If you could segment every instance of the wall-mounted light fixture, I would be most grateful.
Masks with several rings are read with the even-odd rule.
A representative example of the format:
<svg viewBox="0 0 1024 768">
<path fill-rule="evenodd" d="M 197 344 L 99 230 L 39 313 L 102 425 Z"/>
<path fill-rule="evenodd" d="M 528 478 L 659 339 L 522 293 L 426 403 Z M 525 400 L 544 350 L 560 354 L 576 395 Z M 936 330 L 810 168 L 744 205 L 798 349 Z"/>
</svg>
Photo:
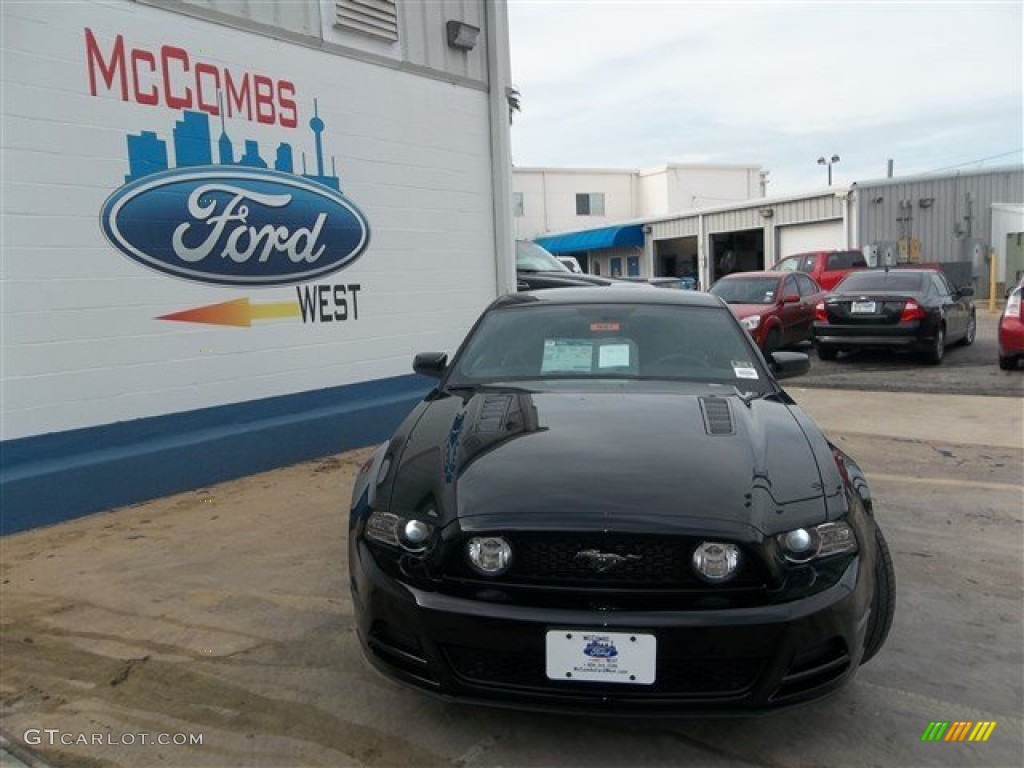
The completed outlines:
<svg viewBox="0 0 1024 768">
<path fill-rule="evenodd" d="M 646 224 L 642 226 L 642 232 L 645 234 L 650 234 L 653 232 L 653 228 L 651 224 Z"/>
<path fill-rule="evenodd" d="M 447 37 L 447 42 L 450 47 L 465 51 L 470 51 L 476 46 L 480 28 L 461 21 L 453 20 L 448 20 L 446 25 Z"/>
<path fill-rule="evenodd" d="M 927 197 L 918 199 L 918 204 L 920 208 L 924 209 L 929 208 L 934 204 L 936 198 L 930 197 Z"/>
<path fill-rule="evenodd" d="M 871 198 L 871 202 L 875 204 L 879 204 L 883 202 L 884 198 L 884 197 L 880 195 L 878 196 Z"/>
<path fill-rule="evenodd" d="M 774 211 L 770 208 L 763 208 L 759 210 L 760 216 L 766 219 L 771 219 L 774 215 Z"/>
</svg>

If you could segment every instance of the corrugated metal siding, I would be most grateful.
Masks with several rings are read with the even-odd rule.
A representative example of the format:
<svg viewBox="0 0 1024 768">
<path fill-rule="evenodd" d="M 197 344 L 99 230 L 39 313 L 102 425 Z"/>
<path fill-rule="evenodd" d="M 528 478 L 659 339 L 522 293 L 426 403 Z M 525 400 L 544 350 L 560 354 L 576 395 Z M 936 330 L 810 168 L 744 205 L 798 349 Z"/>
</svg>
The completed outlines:
<svg viewBox="0 0 1024 768">
<path fill-rule="evenodd" d="M 771 206 L 775 212 L 772 221 L 775 226 L 831 220 L 842 218 L 844 202 L 833 194 L 791 201 L 777 205 Z"/>
<path fill-rule="evenodd" d="M 240 18 L 303 35 L 320 37 L 321 33 L 320 7 L 318 2 L 239 2 L 239 0 L 181 0 L 165 2 L 153 2 L 173 10 L 175 5 L 184 5 L 226 16 Z"/>
<path fill-rule="evenodd" d="M 859 186 L 857 200 L 860 245 L 896 241 L 909 237 L 921 240 L 921 260 L 943 262 L 960 261 L 965 258 L 964 247 L 968 239 L 979 239 L 988 244 L 991 231 L 991 204 L 996 203 L 1024 203 L 1024 170 L 999 171 Z"/>
<path fill-rule="evenodd" d="M 679 237 L 694 236 L 698 235 L 698 217 L 694 215 L 666 221 L 660 221 L 652 224 L 652 229 L 651 238 L 655 240 L 668 239 Z"/>
<path fill-rule="evenodd" d="M 484 33 L 485 25 L 483 4 L 477 0 L 435 0 L 431 2 L 399 2 L 400 17 L 406 22 L 402 24 L 404 58 L 410 63 L 464 77 L 482 82 L 486 81 L 487 42 Z M 481 29 L 476 48 L 467 52 L 450 48 L 447 44 L 446 24 L 448 20 L 461 21 Z"/>
</svg>

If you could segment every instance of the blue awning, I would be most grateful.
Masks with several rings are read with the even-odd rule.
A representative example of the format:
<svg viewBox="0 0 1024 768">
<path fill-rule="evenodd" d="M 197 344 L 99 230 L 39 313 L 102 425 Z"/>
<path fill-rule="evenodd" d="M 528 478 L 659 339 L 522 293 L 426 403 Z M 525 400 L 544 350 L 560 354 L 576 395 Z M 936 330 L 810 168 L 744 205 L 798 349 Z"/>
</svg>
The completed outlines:
<svg viewBox="0 0 1024 768">
<path fill-rule="evenodd" d="M 535 238 L 535 242 L 554 254 L 558 254 L 597 250 L 623 246 L 641 246 L 645 242 L 641 224 L 615 226 L 566 234 Z"/>
</svg>

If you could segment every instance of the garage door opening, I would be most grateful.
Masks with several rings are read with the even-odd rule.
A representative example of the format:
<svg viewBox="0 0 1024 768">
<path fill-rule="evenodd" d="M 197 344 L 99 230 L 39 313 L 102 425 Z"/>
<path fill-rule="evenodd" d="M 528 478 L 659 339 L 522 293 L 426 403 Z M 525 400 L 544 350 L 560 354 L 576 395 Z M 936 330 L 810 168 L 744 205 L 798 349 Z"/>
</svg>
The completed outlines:
<svg viewBox="0 0 1024 768">
<path fill-rule="evenodd" d="M 723 276 L 736 272 L 763 270 L 765 266 L 764 259 L 764 229 L 748 230 L 711 235 L 711 281 L 713 282 Z"/>
<path fill-rule="evenodd" d="M 698 240 L 697 236 L 688 236 L 654 241 L 654 277 L 690 277 L 696 281 L 699 279 Z"/>
</svg>

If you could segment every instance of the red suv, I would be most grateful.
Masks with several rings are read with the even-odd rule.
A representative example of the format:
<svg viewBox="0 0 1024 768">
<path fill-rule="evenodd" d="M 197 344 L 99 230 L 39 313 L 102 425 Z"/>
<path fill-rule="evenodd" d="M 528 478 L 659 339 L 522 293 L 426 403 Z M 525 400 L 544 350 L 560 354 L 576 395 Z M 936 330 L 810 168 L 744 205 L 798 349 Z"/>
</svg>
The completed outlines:
<svg viewBox="0 0 1024 768">
<path fill-rule="evenodd" d="M 793 255 L 783 259 L 776 263 L 772 270 L 787 272 L 796 271 L 803 272 L 811 276 L 824 290 L 829 291 L 844 277 L 853 270 L 867 268 L 868 264 L 862 252 L 858 250 L 836 250 L 832 251 L 817 251 Z"/>
</svg>

